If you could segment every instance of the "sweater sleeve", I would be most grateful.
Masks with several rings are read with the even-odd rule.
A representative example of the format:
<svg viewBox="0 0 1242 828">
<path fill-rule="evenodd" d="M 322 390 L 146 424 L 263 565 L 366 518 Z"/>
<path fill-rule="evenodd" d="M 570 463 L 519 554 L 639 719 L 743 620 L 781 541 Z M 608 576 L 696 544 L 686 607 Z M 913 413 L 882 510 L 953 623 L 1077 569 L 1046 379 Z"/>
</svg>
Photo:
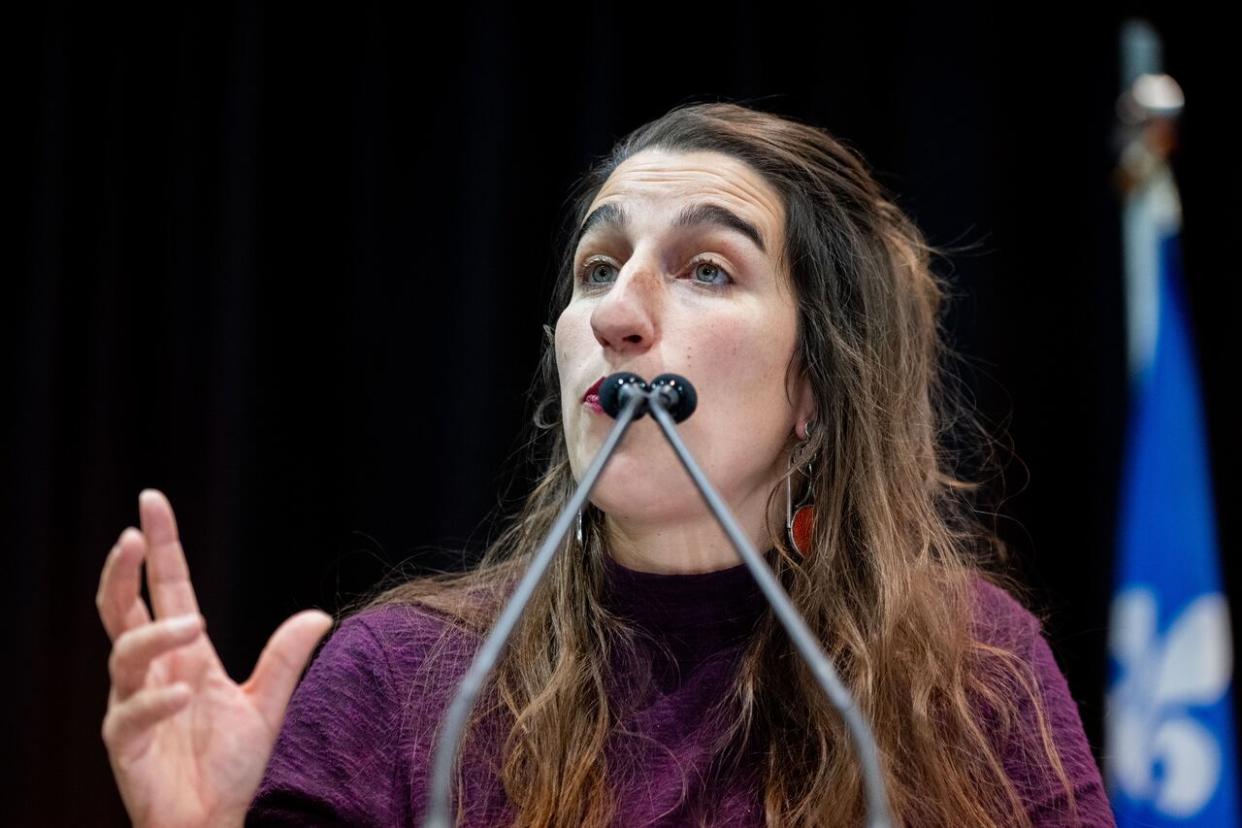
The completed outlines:
<svg viewBox="0 0 1242 828">
<path fill-rule="evenodd" d="M 400 801 L 393 781 L 397 774 L 394 740 L 396 709 L 392 699 L 393 687 L 391 670 L 386 655 L 364 613 L 345 620 L 322 648 L 293 695 L 262 782 L 248 813 L 246 824 L 258 826 L 297 825 L 391 825 L 400 821 Z"/>
<path fill-rule="evenodd" d="M 1076 703 L 1071 695 L 1066 679 L 1057 664 L 1047 641 L 1036 627 L 1031 650 L 1031 661 L 1038 683 L 1047 719 L 1066 774 L 1071 784 L 1077 809 L 1077 822 L 1070 822 L 1064 790 L 1047 788 L 1035 792 L 1030 800 L 1030 814 L 1034 825 L 1047 827 L 1071 825 L 1098 826 L 1116 826 L 1096 762 L 1089 747 Z"/>
<path fill-rule="evenodd" d="M 1003 744 L 1005 770 L 1022 798 L 1032 824 L 1038 828 L 1061 828 L 1065 826 L 1116 826 L 1097 765 L 1087 740 L 1076 703 L 1036 617 L 1001 588 L 984 583 L 983 608 L 991 631 L 988 638 L 1021 656 L 1030 667 L 1035 683 L 1035 699 L 1022 688 L 1014 688 L 1018 703 L 1015 727 Z M 1061 781 L 1047 761 L 1036 702 L 1040 708 L 1074 796 L 1076 819 Z"/>
</svg>

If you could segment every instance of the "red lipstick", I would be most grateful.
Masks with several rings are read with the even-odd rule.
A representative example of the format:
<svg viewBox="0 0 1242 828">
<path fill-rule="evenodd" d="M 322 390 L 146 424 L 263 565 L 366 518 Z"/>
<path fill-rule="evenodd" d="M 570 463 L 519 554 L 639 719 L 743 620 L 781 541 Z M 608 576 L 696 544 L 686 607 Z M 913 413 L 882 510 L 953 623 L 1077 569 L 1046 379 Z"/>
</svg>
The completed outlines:
<svg viewBox="0 0 1242 828">
<path fill-rule="evenodd" d="M 595 413 L 604 413 L 599 401 L 598 391 L 606 377 L 600 377 L 586 391 L 583 398 L 584 404 Z"/>
</svg>

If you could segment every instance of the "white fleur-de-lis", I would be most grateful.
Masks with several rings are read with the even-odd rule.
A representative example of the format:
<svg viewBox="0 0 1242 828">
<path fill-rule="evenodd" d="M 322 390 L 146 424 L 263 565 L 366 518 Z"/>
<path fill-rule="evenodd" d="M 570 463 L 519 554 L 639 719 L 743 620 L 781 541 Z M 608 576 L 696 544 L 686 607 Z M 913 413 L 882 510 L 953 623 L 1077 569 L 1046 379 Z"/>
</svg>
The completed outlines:
<svg viewBox="0 0 1242 828">
<path fill-rule="evenodd" d="M 1220 779 L 1221 751 L 1215 735 L 1192 717 L 1191 708 L 1216 703 L 1224 696 L 1230 680 L 1232 651 L 1227 603 L 1220 593 L 1206 593 L 1187 605 L 1162 638 L 1157 632 L 1158 613 L 1155 595 L 1146 588 L 1130 588 L 1114 598 L 1110 628 L 1110 652 L 1121 666 L 1121 675 L 1108 693 L 1106 768 L 1111 781 L 1133 800 L 1150 802 L 1158 811 L 1181 819 L 1197 813 L 1210 799 Z"/>
</svg>

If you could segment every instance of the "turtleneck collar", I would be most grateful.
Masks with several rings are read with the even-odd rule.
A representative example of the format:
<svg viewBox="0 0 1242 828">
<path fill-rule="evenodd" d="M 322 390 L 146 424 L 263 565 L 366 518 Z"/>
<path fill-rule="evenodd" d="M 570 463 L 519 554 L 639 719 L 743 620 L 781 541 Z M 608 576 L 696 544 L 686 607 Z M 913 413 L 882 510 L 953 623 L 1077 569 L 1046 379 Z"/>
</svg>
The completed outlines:
<svg viewBox="0 0 1242 828">
<path fill-rule="evenodd" d="M 604 602 L 612 612 L 629 620 L 668 643 L 701 654 L 745 640 L 767 606 L 767 600 L 744 562 L 728 568 L 705 573 L 671 574 L 644 572 L 625 567 L 605 552 L 603 556 L 604 580 Z"/>
</svg>

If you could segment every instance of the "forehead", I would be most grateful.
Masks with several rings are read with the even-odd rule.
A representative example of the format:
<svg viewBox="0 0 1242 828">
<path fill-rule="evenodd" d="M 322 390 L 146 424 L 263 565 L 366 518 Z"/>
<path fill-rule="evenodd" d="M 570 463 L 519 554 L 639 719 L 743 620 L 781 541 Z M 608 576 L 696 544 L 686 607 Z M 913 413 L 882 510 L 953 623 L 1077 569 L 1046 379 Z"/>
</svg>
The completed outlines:
<svg viewBox="0 0 1242 828">
<path fill-rule="evenodd" d="M 596 195 L 586 213 L 589 217 L 602 205 L 616 205 L 629 214 L 655 211 L 670 216 L 689 205 L 708 204 L 723 206 L 756 227 L 763 240 L 763 247 L 771 254 L 779 249 L 784 220 L 784 208 L 779 194 L 760 174 L 743 161 L 723 153 L 709 151 L 675 152 L 653 148 L 637 153 L 618 165 Z"/>
</svg>

